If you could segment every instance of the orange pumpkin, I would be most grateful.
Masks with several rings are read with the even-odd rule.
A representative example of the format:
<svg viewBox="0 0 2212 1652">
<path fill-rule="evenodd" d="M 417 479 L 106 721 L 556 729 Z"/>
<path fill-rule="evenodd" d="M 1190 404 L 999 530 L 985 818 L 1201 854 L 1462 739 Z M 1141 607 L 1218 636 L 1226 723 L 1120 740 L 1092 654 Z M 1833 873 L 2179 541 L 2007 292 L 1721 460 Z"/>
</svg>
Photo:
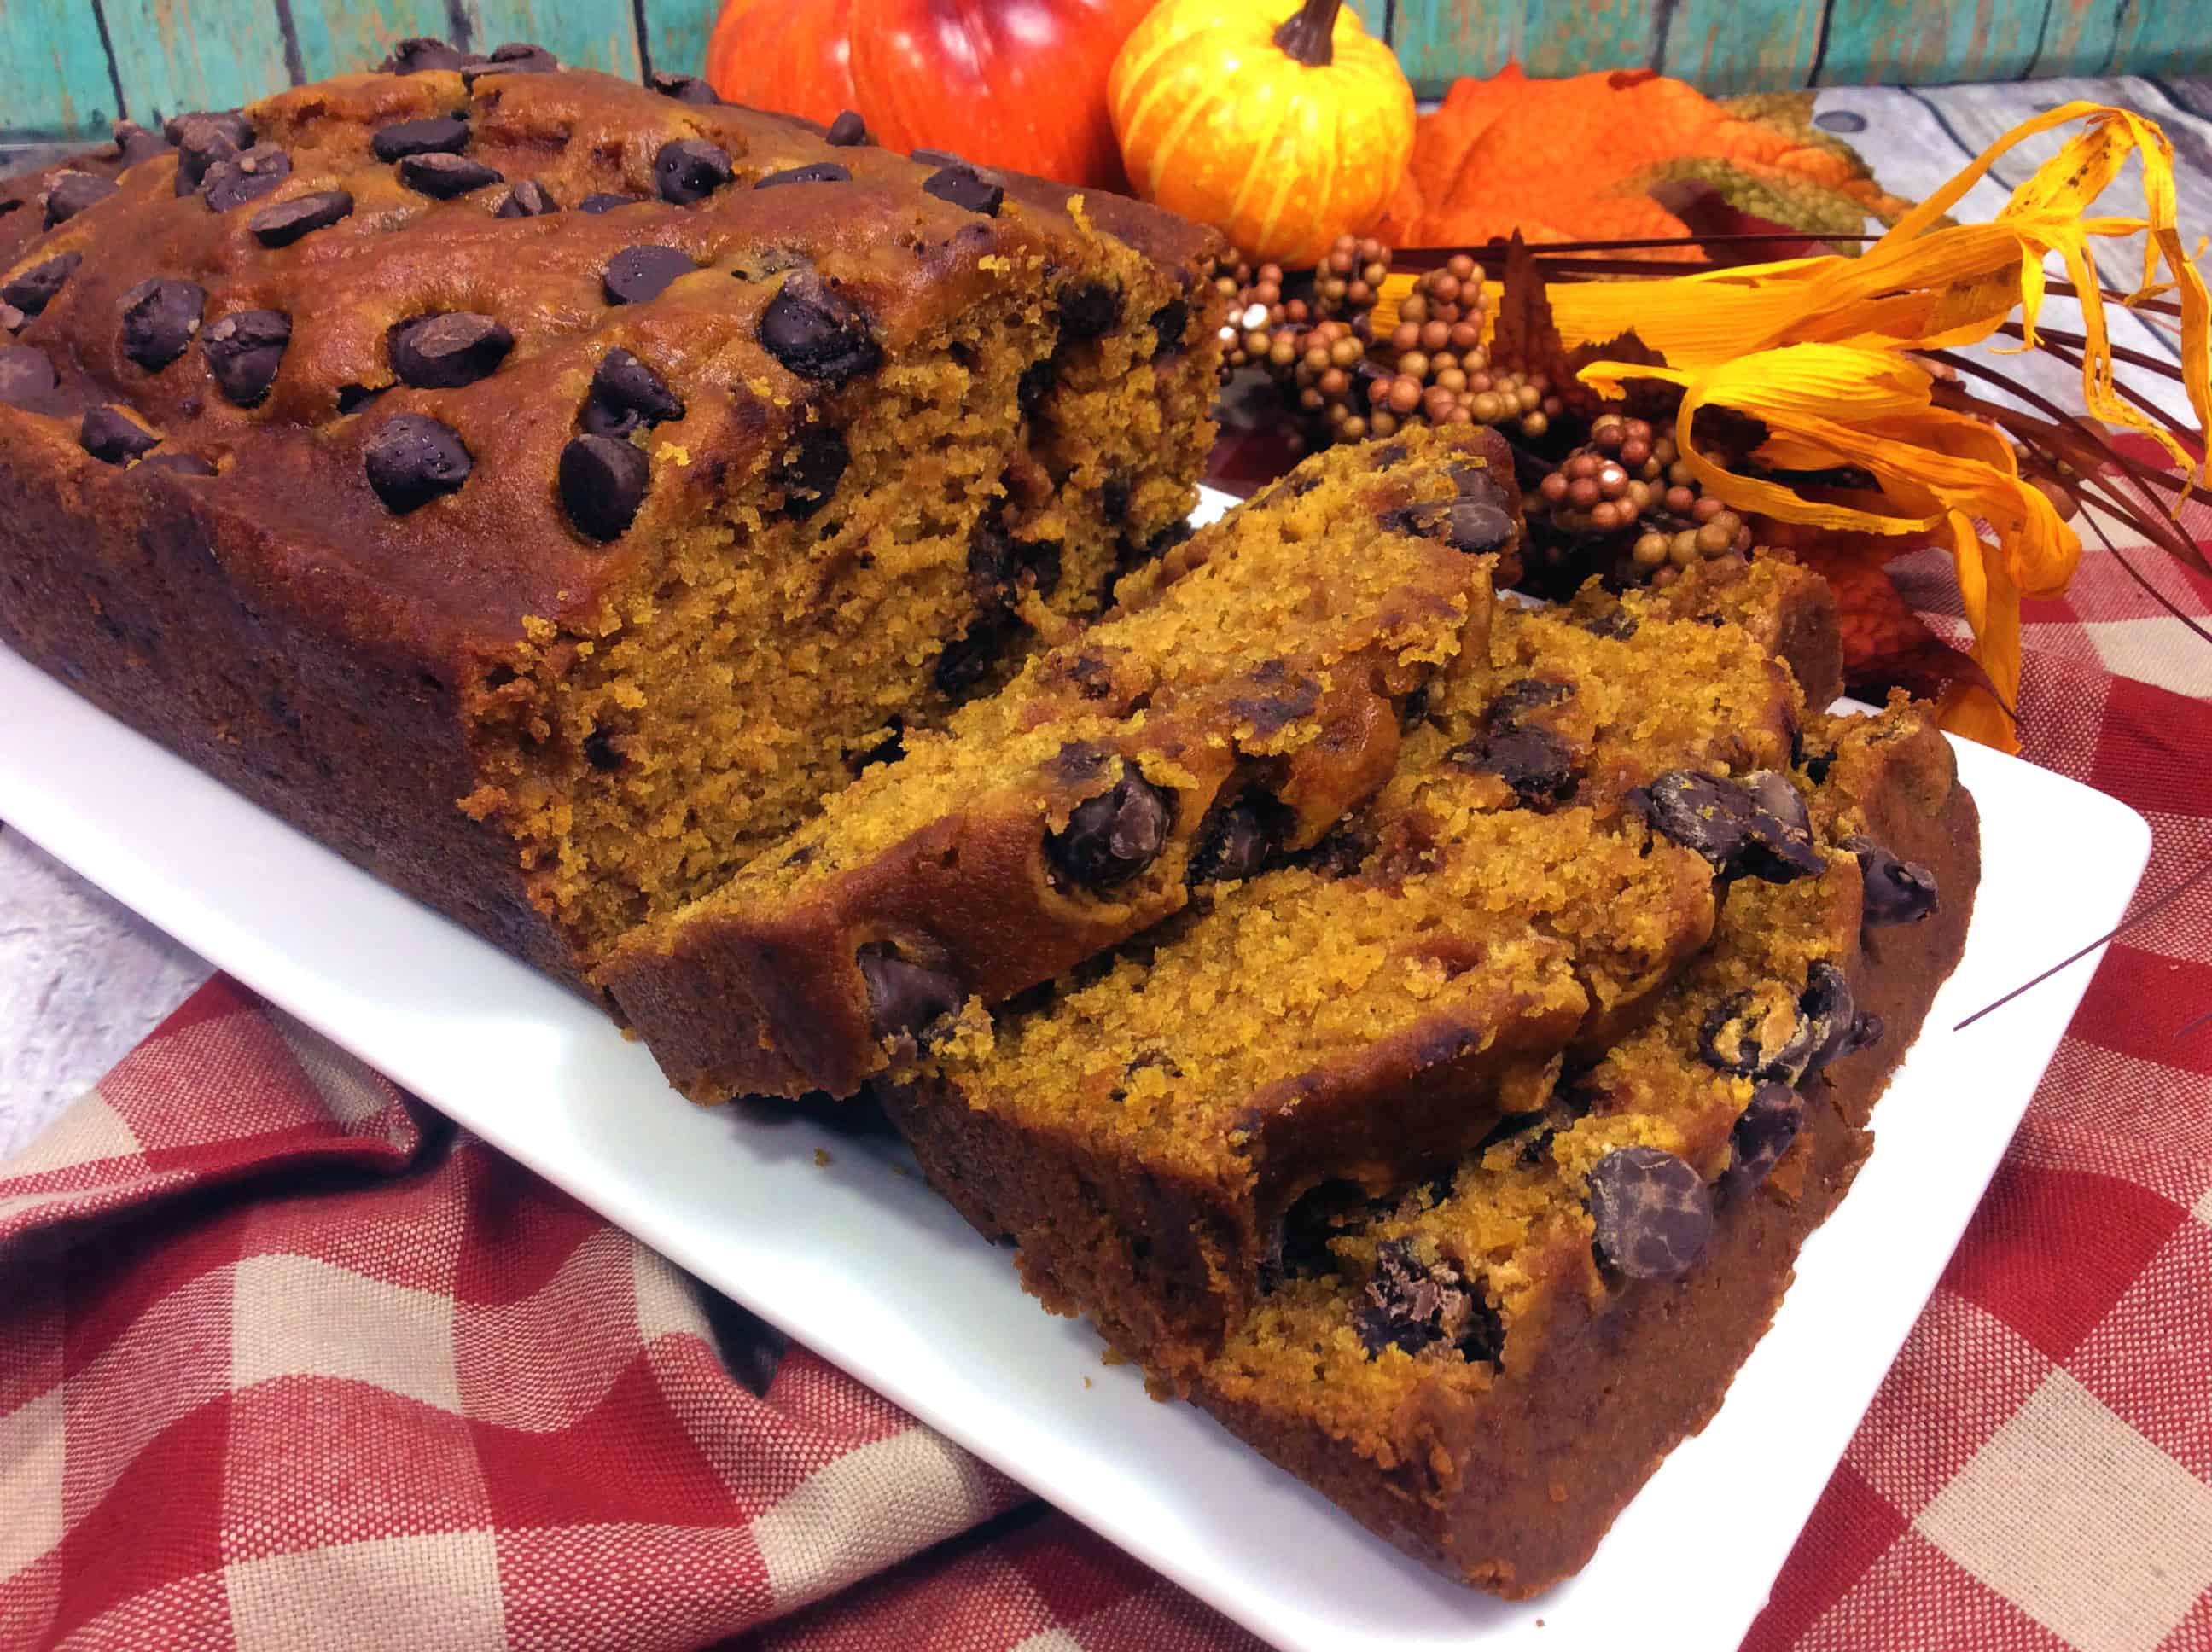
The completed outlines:
<svg viewBox="0 0 2212 1652">
<path fill-rule="evenodd" d="M 878 141 L 900 150 L 924 148 L 952 151 L 975 163 L 1019 170 L 1084 186 L 1126 189 L 1117 145 L 1105 109 L 1106 80 L 1116 50 L 1152 0 L 726 0 L 710 43 L 706 75 L 717 91 L 736 101 L 827 122 L 842 107 L 858 112 Z"/>
<path fill-rule="evenodd" d="M 708 47 L 704 72 L 710 84 L 724 97 L 750 106 L 798 115 L 826 125 L 841 112 L 858 106 L 850 64 L 849 29 L 854 0 L 728 0 L 719 15 Z"/>
<path fill-rule="evenodd" d="M 1127 38 L 1114 64 L 1107 100 L 1128 175 L 1145 198 L 1218 228 L 1249 257 L 1297 268 L 1316 264 L 1339 234 L 1364 229 L 1382 214 L 1407 170 L 1416 129 L 1413 92 L 1388 46 L 1367 34 L 1357 16 L 1335 0 L 1310 0 L 1287 14 L 1285 0 L 1164 0 Z"/>
</svg>

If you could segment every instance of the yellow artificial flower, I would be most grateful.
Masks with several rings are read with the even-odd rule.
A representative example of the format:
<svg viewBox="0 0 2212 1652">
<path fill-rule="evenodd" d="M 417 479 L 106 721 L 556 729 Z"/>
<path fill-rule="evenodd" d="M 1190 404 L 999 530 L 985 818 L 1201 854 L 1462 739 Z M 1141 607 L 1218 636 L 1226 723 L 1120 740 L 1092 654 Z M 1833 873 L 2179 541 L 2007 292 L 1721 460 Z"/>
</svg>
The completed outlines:
<svg viewBox="0 0 2212 1652">
<path fill-rule="evenodd" d="M 1932 404 L 1933 378 L 1910 353 L 1985 341 L 2018 310 L 2031 343 L 2045 292 L 2044 258 L 2058 255 L 2078 291 L 2084 318 L 2083 398 L 2088 413 L 2159 440 L 2185 472 L 2200 463 L 2172 434 L 2118 396 L 2093 240 L 2143 234 L 2143 277 L 2127 303 L 2171 292 L 2179 302 L 2183 379 L 2201 429 L 2212 421 L 2212 303 L 2176 226 L 2172 145 L 2154 124 L 2126 110 L 2074 101 L 2017 126 L 1856 258 L 1795 259 L 1663 279 L 1552 284 L 1547 291 L 1553 319 L 1567 345 L 1601 344 L 1632 331 L 1668 365 L 1597 361 L 1580 375 L 1602 393 L 1620 396 L 1631 379 L 1658 379 L 1684 391 L 1676 440 L 1704 487 L 1730 507 L 1816 525 L 1893 535 L 1941 533 L 1951 544 L 1978 662 L 2008 705 L 2015 704 L 2021 669 L 2020 600 L 2062 592 L 2078 562 L 2081 544 L 2041 491 L 2021 478 L 2010 445 L 1988 423 Z M 1758 458 L 1779 469 L 1855 465 L 1872 475 L 1882 508 L 1811 501 L 1776 483 L 1732 474 L 1695 443 L 1695 413 L 1709 403 L 1757 416 L 1771 434 Z M 2089 124 L 2024 183 L 1993 222 L 1946 226 L 1938 221 L 2004 152 L 2032 136 L 2076 120 Z M 2008 714 L 1979 688 L 1960 688 L 1946 701 L 1945 726 L 1983 742 L 2017 750 Z M 2088 216 L 2087 210 L 2132 155 L 2142 159 L 2147 213 L 2142 217 Z"/>
</svg>

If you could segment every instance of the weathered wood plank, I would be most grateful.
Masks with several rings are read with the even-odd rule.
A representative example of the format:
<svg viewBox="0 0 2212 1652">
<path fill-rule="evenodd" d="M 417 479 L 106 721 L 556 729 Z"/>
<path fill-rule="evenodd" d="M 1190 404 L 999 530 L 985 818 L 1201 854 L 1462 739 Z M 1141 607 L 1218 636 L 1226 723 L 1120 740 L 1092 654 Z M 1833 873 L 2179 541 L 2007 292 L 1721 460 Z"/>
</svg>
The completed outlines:
<svg viewBox="0 0 2212 1652">
<path fill-rule="evenodd" d="M 2028 73 L 2038 76 L 2092 75 L 2102 73 L 2112 58 L 2120 8 L 2109 0 L 2051 0 L 2041 26 L 2036 54 Z"/>
<path fill-rule="evenodd" d="M 2107 73 L 2128 70 L 2170 76 L 2212 74 L 2212 22 L 2200 0 L 2134 0 L 2120 8 L 2112 52 L 2104 68 Z"/>
<path fill-rule="evenodd" d="M 1656 47 L 1657 9 L 1644 0 L 1578 0 L 1569 5 L 1553 0 L 1398 0 L 1393 44 L 1419 94 L 1439 97 L 1456 77 L 1492 75 L 1515 60 L 1531 76 L 1565 76 L 1592 70 L 1646 66 L 1652 62 Z"/>
<path fill-rule="evenodd" d="M 416 36 L 451 37 L 450 9 L 442 0 L 291 0 L 291 9 L 305 76 L 312 82 L 336 74 L 364 71 L 380 63 L 399 40 Z"/>
<path fill-rule="evenodd" d="M 704 70 L 706 49 L 719 7 L 714 0 L 655 0 L 647 7 L 644 44 L 652 69 L 697 75 Z"/>
<path fill-rule="evenodd" d="M 1645 0 L 1581 0 L 1564 7 L 1550 0 L 1526 0 L 1521 60 L 1528 75 L 1542 76 L 1566 76 L 1596 70 L 1650 66 L 1656 55 L 1659 9 Z"/>
<path fill-rule="evenodd" d="M 2034 61 L 2040 34 L 2040 9 L 2008 0 L 1831 0 L 1826 45 L 1819 79 L 1824 84 L 1883 83 L 1912 85 L 1948 81 L 2014 79 Z"/>
<path fill-rule="evenodd" d="M 636 81 L 641 74 L 635 14 L 630 0 L 466 0 L 475 47 L 485 51 L 504 42 L 522 41 L 542 45 L 568 65 L 600 70 Z"/>
<path fill-rule="evenodd" d="M 89 7 L 81 0 L 5 0 L 0 6 L 0 105 L 6 131 L 25 136 L 105 136 L 118 112 L 107 54 Z"/>
<path fill-rule="evenodd" d="M 127 116 L 149 125 L 180 110 L 230 108 L 290 83 L 276 0 L 106 0 L 105 10 Z M 89 6 L 78 6 L 85 27 L 91 24 Z"/>
<path fill-rule="evenodd" d="M 1714 96 L 1796 87 L 1810 83 L 1819 47 L 1823 6 L 1820 0 L 1680 0 L 1667 27 L 1658 65 L 1666 73 L 1687 81 Z"/>
</svg>

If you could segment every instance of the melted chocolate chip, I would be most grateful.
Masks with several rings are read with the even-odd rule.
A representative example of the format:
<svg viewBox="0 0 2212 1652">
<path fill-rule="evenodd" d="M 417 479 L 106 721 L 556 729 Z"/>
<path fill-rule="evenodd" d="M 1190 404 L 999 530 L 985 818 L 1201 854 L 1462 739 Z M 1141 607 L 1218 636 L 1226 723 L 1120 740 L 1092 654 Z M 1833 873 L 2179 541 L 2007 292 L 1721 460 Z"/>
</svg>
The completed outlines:
<svg viewBox="0 0 2212 1652">
<path fill-rule="evenodd" d="M 40 350 L 27 344 L 0 345 L 0 402 L 38 410 L 58 389 L 58 379 L 49 358 Z"/>
<path fill-rule="evenodd" d="M 966 996 L 958 981 L 949 972 L 908 961 L 878 946 L 861 947 L 855 959 L 866 988 L 872 1029 L 878 1040 L 917 1039 L 932 1023 L 958 1011 Z"/>
<path fill-rule="evenodd" d="M 1855 835 L 1845 840 L 1844 847 L 1852 851 L 1858 859 L 1863 878 L 1862 923 L 1864 927 L 1878 927 L 1922 920 L 1938 908 L 1938 892 L 1936 877 L 1927 867 L 1905 861 L 1865 836 Z"/>
<path fill-rule="evenodd" d="M 248 228 L 263 246 L 276 248 L 289 246 L 310 233 L 337 224 L 352 213 L 355 203 L 350 193 L 341 189 L 308 193 L 260 210 L 248 222 Z"/>
<path fill-rule="evenodd" d="M 198 327 L 206 297 L 205 290 L 192 282 L 153 279 L 140 283 L 125 295 L 122 319 L 123 350 L 128 358 L 149 372 L 158 372 L 182 355 Z"/>
<path fill-rule="evenodd" d="M 756 181 L 752 187 L 757 190 L 800 184 L 850 182 L 852 178 L 850 171 L 840 163 L 824 161 L 806 164 L 766 174 Z"/>
<path fill-rule="evenodd" d="M 977 616 L 963 636 L 947 644 L 933 671 L 933 682 L 939 693 L 957 700 L 984 681 L 1019 625 L 1004 610 L 994 610 Z"/>
<path fill-rule="evenodd" d="M 1538 726 L 1508 725 L 1469 739 L 1447 755 L 1453 762 L 1473 772 L 1496 774 L 1513 792 L 1522 806 L 1543 812 L 1572 798 L 1581 778 L 1570 748 L 1561 738 Z"/>
<path fill-rule="evenodd" d="M 365 470 L 371 486 L 387 509 L 402 515 L 462 487 L 472 468 L 472 459 L 458 434 L 442 422 L 418 414 L 397 414 L 384 422 L 368 443 L 364 455 Z"/>
<path fill-rule="evenodd" d="M 160 438 L 141 427 L 114 405 L 100 405 L 85 413 L 80 427 L 79 444 L 95 459 L 110 465 L 123 465 L 157 446 Z"/>
<path fill-rule="evenodd" d="M 725 101 L 705 79 L 690 75 L 655 70 L 647 78 L 647 85 L 654 91 L 684 103 L 707 106 L 720 105 Z"/>
<path fill-rule="evenodd" d="M 1760 1083 L 1730 1131 L 1731 1162 L 1718 1182 L 1719 1192 L 1731 1198 L 1762 1184 L 1796 1139 L 1804 1123 L 1806 1105 L 1803 1096 L 1783 1082 Z"/>
<path fill-rule="evenodd" d="M 836 386 L 878 369 L 883 356 L 863 314 L 809 270 L 793 270 L 762 313 L 757 333 L 761 344 L 788 370 L 799 377 Z"/>
<path fill-rule="evenodd" d="M 411 37 L 401 41 L 378 67 L 381 73 L 404 75 L 429 71 L 458 70 L 470 59 L 465 53 L 444 40 L 431 37 Z"/>
<path fill-rule="evenodd" d="M 201 185 L 209 169 L 216 162 L 234 157 L 254 143 L 253 130 L 238 112 L 197 112 L 173 117 L 163 124 L 163 135 L 179 152 L 173 191 L 179 196 L 191 194 Z"/>
<path fill-rule="evenodd" d="M 1671 1278 L 1688 1270 L 1702 1251 L 1713 1228 L 1711 1194 L 1696 1169 L 1678 1157 L 1652 1146 L 1633 1146 L 1615 1150 L 1599 1161 L 1589 1175 L 1588 1206 L 1594 1223 L 1594 1242 L 1599 1261 L 1619 1273 L 1636 1279 Z"/>
<path fill-rule="evenodd" d="M 289 316 L 274 310 L 253 310 L 231 313 L 210 325 L 202 334 L 202 349 L 211 374 L 226 398 L 241 408 L 255 406 L 265 398 L 276 376 L 292 331 Z"/>
<path fill-rule="evenodd" d="M 1034 416 L 1057 380 L 1058 367 L 1054 360 L 1046 357 L 1033 362 L 1024 368 L 1018 381 L 1018 409 L 1024 417 Z"/>
<path fill-rule="evenodd" d="M 210 165 L 202 185 L 202 196 L 210 211 L 218 213 L 229 211 L 275 190 L 292 172 L 290 157 L 276 145 L 263 143 Z"/>
<path fill-rule="evenodd" d="M 864 120 L 856 112 L 844 109 L 835 118 L 827 129 L 824 140 L 832 146 L 843 147 L 861 146 L 868 142 Z"/>
<path fill-rule="evenodd" d="M 112 133 L 117 149 L 117 158 L 125 169 L 166 153 L 173 146 L 161 134 L 149 131 L 133 122 L 118 119 L 112 124 Z"/>
<path fill-rule="evenodd" d="M 515 185 L 494 214 L 495 218 L 508 219 L 550 215 L 560 210 L 558 201 L 544 185 L 535 180 L 525 180 Z"/>
<path fill-rule="evenodd" d="M 1134 487 L 1127 477 L 1110 477 L 1102 483 L 1099 495 L 1102 512 L 1106 520 L 1117 525 L 1126 520 L 1133 499 Z"/>
<path fill-rule="evenodd" d="M 678 278 L 698 268 L 690 255 L 676 248 L 652 244 L 629 246 L 613 255 L 603 270 L 603 290 L 611 304 L 629 304 L 652 300 Z"/>
<path fill-rule="evenodd" d="M 217 466 L 198 455 L 180 452 L 155 452 L 144 458 L 133 470 L 139 472 L 159 470 L 188 477 L 212 477 L 219 474 Z"/>
<path fill-rule="evenodd" d="M 1173 816 L 1174 793 L 1150 783 L 1133 771 L 1125 773 L 1111 789 L 1076 806 L 1062 831 L 1048 835 L 1044 846 L 1054 865 L 1076 886 L 1091 890 L 1111 888 L 1140 874 L 1156 860 L 1165 846 Z"/>
<path fill-rule="evenodd" d="M 1785 883 L 1823 871 L 1826 864 L 1799 822 L 1803 802 L 1791 791 L 1796 808 L 1784 805 L 1762 776 L 1751 777 L 1780 809 L 1769 809 L 1752 787 L 1685 769 L 1668 772 L 1630 795 L 1656 830 L 1705 857 L 1723 876 L 1750 875 L 1771 883 Z"/>
<path fill-rule="evenodd" d="M 1469 1332 L 1474 1303 L 1462 1275 L 1447 1260 L 1421 1263 L 1411 1241 L 1401 1238 L 1383 1242 L 1376 1249 L 1374 1268 L 1353 1315 L 1354 1329 L 1370 1357 L 1395 1345 L 1411 1355 L 1439 1342 L 1456 1343 Z"/>
<path fill-rule="evenodd" d="M 1485 708 L 1485 720 L 1491 727 L 1501 727 L 1521 720 L 1532 713 L 1563 703 L 1575 695 L 1574 685 L 1539 678 L 1522 678 L 1507 684 Z"/>
<path fill-rule="evenodd" d="M 613 192 L 596 192 L 584 198 L 579 204 L 579 210 L 592 216 L 599 216 L 618 209 L 650 203 L 646 198 Z"/>
<path fill-rule="evenodd" d="M 1121 301 L 1119 293 L 1104 283 L 1092 282 L 1079 286 L 1062 287 L 1058 296 L 1060 330 L 1063 337 L 1079 340 L 1091 340 L 1102 336 L 1118 321 Z"/>
<path fill-rule="evenodd" d="M 79 214 L 116 193 L 119 185 L 108 179 L 82 172 L 63 172 L 46 192 L 45 225 L 48 229 Z"/>
<path fill-rule="evenodd" d="M 1807 987 L 1799 999 L 1799 1007 L 1810 1029 L 1811 1047 L 1803 1077 L 1815 1076 L 1831 1063 L 1880 1041 L 1884 1029 L 1879 1016 L 1860 1016 L 1856 1008 L 1855 996 L 1848 975 L 1828 962 L 1820 960 L 1809 966 Z"/>
<path fill-rule="evenodd" d="M 0 299 L 31 317 L 39 315 L 58 293 L 82 261 L 82 252 L 69 252 L 35 264 L 0 288 Z"/>
<path fill-rule="evenodd" d="M 1001 186 L 988 182 L 963 165 L 950 165 L 932 174 L 921 185 L 922 191 L 960 209 L 986 216 L 997 216 L 1006 193 Z"/>
<path fill-rule="evenodd" d="M 490 316 L 463 311 L 424 315 L 398 323 L 389 331 L 388 349 L 394 373 L 402 383 L 419 388 L 453 388 L 477 382 L 494 372 L 514 345 L 513 332 Z"/>
<path fill-rule="evenodd" d="M 638 357 L 618 347 L 609 351 L 597 367 L 579 422 L 586 434 L 623 437 L 641 425 L 650 426 L 684 416 L 685 404 Z"/>
<path fill-rule="evenodd" d="M 664 143 L 654 155 L 653 167 L 656 186 L 661 197 L 672 204 L 690 205 L 703 200 L 732 179 L 733 167 L 728 152 L 705 140 L 683 137 Z"/>
<path fill-rule="evenodd" d="M 434 153 L 459 154 L 467 144 L 471 131 L 465 120 L 452 116 L 441 116 L 401 122 L 382 128 L 372 136 L 371 150 L 379 160 L 389 163 L 410 155 Z"/>
<path fill-rule="evenodd" d="M 507 43 L 495 47 L 487 58 L 468 60 L 459 67 L 465 83 L 472 89 L 477 80 L 488 74 L 532 74 L 556 72 L 560 67 L 558 58 L 544 47 L 530 43 Z"/>
<path fill-rule="evenodd" d="M 1583 629 L 1598 637 L 1626 641 L 1636 635 L 1639 622 L 1624 609 L 1615 609 L 1594 616 L 1583 622 Z"/>
<path fill-rule="evenodd" d="M 1816 1032 L 1791 995 L 1747 988 L 1728 996 L 1709 1012 L 1700 1031 L 1699 1056 L 1716 1070 L 1757 1078 L 1794 1084 L 1804 1074 L 1816 1042 Z"/>
<path fill-rule="evenodd" d="M 798 438 L 796 459 L 783 469 L 780 479 L 785 492 L 783 513 L 797 519 L 809 519 L 828 502 L 849 464 L 849 450 L 844 434 L 833 426 L 809 426 Z"/>
<path fill-rule="evenodd" d="M 1170 300 L 1152 314 L 1148 322 L 1155 332 L 1154 360 L 1172 354 L 1182 349 L 1189 319 L 1189 307 L 1184 300 Z"/>
<path fill-rule="evenodd" d="M 625 756 L 615 745 L 611 736 L 604 728 L 595 728 L 582 742 L 582 752 L 591 768 L 599 772 L 610 773 L 617 771 L 624 766 Z"/>
<path fill-rule="evenodd" d="M 1289 812 L 1266 794 L 1249 793 L 1216 813 L 1190 863 L 1188 880 L 1193 885 L 1249 878 L 1261 872 L 1279 850 Z"/>
<path fill-rule="evenodd" d="M 650 481 L 650 459 L 644 451 L 625 440 L 584 434 L 571 440 L 562 449 L 558 465 L 559 492 L 572 522 L 588 537 L 603 542 L 615 540 L 628 530 L 645 497 Z"/>
<path fill-rule="evenodd" d="M 407 156 L 400 161 L 396 170 L 400 181 L 408 187 L 434 199 L 453 199 L 504 180 L 501 173 L 472 157 L 443 153 L 429 153 Z"/>
</svg>

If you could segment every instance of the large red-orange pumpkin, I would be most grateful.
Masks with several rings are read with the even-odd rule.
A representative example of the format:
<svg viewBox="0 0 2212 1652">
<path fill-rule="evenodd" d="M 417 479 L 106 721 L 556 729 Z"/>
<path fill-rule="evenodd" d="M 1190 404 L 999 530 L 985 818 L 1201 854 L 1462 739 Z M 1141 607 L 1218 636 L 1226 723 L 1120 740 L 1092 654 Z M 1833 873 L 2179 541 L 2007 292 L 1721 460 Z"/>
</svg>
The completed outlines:
<svg viewBox="0 0 2212 1652">
<path fill-rule="evenodd" d="M 878 140 L 892 148 L 947 149 L 979 164 L 1006 167 L 1086 186 L 1116 189 L 1127 187 L 1106 104 L 1107 77 L 1116 52 L 1153 0 L 726 0 L 709 46 L 706 75 L 719 93 L 737 101 L 827 122 L 842 107 L 856 109 Z"/>
</svg>

